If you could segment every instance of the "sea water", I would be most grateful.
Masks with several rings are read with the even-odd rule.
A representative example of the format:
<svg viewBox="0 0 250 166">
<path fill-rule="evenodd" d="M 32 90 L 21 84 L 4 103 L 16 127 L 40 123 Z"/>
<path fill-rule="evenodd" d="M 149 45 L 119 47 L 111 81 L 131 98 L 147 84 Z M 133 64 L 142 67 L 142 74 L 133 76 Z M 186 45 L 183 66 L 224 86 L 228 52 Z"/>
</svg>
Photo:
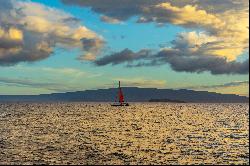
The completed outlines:
<svg viewBox="0 0 250 166">
<path fill-rule="evenodd" d="M 108 103 L 4 103 L 0 104 L 0 164 L 109 164 L 249 164 L 249 104 L 194 104 L 190 103 L 186 104 L 162 103 L 130 103 L 130 107 L 113 107 Z"/>
</svg>

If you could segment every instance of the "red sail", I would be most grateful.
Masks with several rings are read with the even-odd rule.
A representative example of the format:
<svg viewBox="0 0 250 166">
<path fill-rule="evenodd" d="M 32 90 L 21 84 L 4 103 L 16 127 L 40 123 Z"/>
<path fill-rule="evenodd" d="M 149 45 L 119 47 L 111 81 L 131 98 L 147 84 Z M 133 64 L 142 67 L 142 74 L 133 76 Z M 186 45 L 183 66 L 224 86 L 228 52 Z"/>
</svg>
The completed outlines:
<svg viewBox="0 0 250 166">
<path fill-rule="evenodd" d="M 118 93 L 119 97 L 119 102 L 122 103 L 124 102 L 124 98 L 120 85 L 120 80 L 119 82 L 119 95 Z"/>
<path fill-rule="evenodd" d="M 122 103 L 124 102 L 124 98 L 121 88 L 119 88 L 119 102 Z"/>
</svg>

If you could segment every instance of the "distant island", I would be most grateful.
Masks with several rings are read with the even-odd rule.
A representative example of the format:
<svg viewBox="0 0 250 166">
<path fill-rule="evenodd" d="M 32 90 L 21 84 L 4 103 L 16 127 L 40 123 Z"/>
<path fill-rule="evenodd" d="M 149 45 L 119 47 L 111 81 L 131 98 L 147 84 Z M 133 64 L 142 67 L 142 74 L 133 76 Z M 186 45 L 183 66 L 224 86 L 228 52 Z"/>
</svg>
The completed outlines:
<svg viewBox="0 0 250 166">
<path fill-rule="evenodd" d="M 178 103 L 187 103 L 184 101 L 177 100 L 163 99 L 150 99 L 149 102 L 165 102 Z"/>
<path fill-rule="evenodd" d="M 130 102 L 149 102 L 151 99 L 164 102 L 167 102 L 166 99 L 170 102 L 173 101 L 178 101 L 192 103 L 249 103 L 249 97 L 241 96 L 233 94 L 221 94 L 212 92 L 202 91 L 198 91 L 183 89 L 176 90 L 170 89 L 145 88 L 129 87 L 124 87 L 122 88 L 124 95 L 125 101 Z M 108 89 L 88 90 L 83 91 L 60 93 L 45 94 L 37 95 L 0 95 L 0 102 L 114 102 L 117 95 L 118 89 L 116 88 L 112 88 Z"/>
</svg>

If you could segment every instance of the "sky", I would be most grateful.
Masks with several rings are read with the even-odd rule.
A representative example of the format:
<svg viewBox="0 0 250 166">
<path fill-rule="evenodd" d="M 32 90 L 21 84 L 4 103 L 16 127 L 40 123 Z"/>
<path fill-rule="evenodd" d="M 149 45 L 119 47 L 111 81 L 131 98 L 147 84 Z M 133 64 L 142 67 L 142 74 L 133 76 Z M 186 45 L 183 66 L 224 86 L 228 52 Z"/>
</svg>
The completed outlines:
<svg viewBox="0 0 250 166">
<path fill-rule="evenodd" d="M 165 88 L 176 89 L 188 89 L 238 95 L 249 96 L 249 2 L 245 0 L 202 0 L 198 1 L 193 0 L 62 0 L 9 0 L 0 2 L 0 95 L 42 94 L 117 87 L 118 80 L 122 81 L 122 86 Z"/>
</svg>

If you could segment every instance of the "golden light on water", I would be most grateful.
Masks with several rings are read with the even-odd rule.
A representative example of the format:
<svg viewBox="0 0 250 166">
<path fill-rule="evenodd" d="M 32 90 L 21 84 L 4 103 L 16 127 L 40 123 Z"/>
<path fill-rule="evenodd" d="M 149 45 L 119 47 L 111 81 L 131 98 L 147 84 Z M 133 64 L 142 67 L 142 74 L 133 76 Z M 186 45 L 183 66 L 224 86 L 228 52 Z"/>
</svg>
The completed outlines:
<svg viewBox="0 0 250 166">
<path fill-rule="evenodd" d="M 0 129 L 1 133 L 0 140 L 0 164 L 249 164 L 249 104 L 189 104 L 133 103 L 128 107 L 112 107 L 106 103 L 55 103 L 53 104 L 0 104 Z"/>
</svg>

